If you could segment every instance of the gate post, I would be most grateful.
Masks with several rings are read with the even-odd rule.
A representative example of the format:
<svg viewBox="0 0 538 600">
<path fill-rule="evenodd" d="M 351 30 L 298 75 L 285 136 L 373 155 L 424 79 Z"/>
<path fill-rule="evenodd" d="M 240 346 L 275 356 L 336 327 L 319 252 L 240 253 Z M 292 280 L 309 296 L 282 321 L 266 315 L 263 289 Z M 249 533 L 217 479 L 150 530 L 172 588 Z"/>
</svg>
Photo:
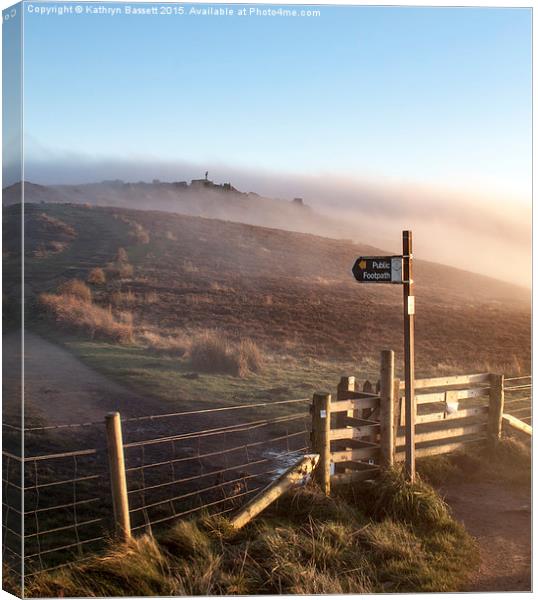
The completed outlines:
<svg viewBox="0 0 538 600">
<path fill-rule="evenodd" d="M 330 447 L 330 427 L 331 405 L 331 395 L 323 393 L 314 393 L 313 398 L 312 429 L 312 441 L 313 451 L 321 456 L 315 474 L 315 478 L 326 495 L 330 495 L 330 483 L 331 469 L 330 460 L 331 456 Z"/>
<path fill-rule="evenodd" d="M 490 374 L 490 393 L 489 404 L 488 427 L 488 439 L 490 446 L 494 446 L 500 439 L 502 428 L 502 418 L 504 407 L 504 375 Z"/>
<path fill-rule="evenodd" d="M 127 488 L 121 424 L 119 412 L 108 413 L 105 418 L 109 464 L 112 498 L 113 499 L 114 517 L 116 528 L 120 538 L 124 541 L 128 541 L 131 537 L 131 530 Z"/>
<path fill-rule="evenodd" d="M 388 468 L 392 466 L 394 462 L 394 352 L 391 350 L 383 350 L 381 354 L 380 393 L 380 442 L 381 464 L 383 467 Z"/>
</svg>

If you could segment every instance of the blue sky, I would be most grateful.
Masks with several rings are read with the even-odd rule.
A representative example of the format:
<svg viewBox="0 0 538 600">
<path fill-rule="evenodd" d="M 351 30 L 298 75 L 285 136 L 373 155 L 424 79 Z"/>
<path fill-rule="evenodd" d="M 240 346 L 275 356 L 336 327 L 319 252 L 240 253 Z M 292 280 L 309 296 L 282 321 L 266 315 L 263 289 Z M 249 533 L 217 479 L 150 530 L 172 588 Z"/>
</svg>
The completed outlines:
<svg viewBox="0 0 538 600">
<path fill-rule="evenodd" d="M 217 164 L 278 173 L 319 174 L 398 180 L 459 188 L 503 191 L 521 202 L 530 203 L 531 151 L 531 12 L 527 9 L 320 7 L 321 16 L 312 18 L 183 16 L 36 15 L 27 12 L 25 16 L 25 122 L 27 162 L 68 155 L 98 159 L 106 157 L 128 160 L 182 161 L 211 167 Z"/>
</svg>

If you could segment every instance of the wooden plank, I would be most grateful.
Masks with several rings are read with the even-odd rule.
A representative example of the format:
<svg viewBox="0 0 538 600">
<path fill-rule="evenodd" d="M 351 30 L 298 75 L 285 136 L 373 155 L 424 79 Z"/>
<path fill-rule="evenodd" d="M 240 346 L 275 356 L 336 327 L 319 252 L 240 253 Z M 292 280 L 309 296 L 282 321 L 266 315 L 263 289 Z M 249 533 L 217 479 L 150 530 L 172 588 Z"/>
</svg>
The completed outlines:
<svg viewBox="0 0 538 600">
<path fill-rule="evenodd" d="M 285 492 L 293 486 L 305 482 L 318 463 L 319 459 L 319 454 L 310 454 L 304 456 L 294 465 L 285 471 L 276 481 L 272 482 L 267 486 L 249 502 L 243 508 L 231 521 L 231 525 L 236 529 L 241 528 L 267 507 Z"/>
<path fill-rule="evenodd" d="M 345 417 L 341 420 L 342 426 L 347 427 L 352 427 L 373 426 L 379 426 L 381 422 L 368 419 L 359 418 L 351 417 Z"/>
<path fill-rule="evenodd" d="M 345 473 L 336 474 L 332 476 L 331 481 L 334 485 L 346 484 L 363 481 L 377 477 L 379 473 L 379 467 L 373 467 L 369 469 L 365 469 L 361 471 L 353 471 Z"/>
<path fill-rule="evenodd" d="M 530 436 L 532 436 L 532 426 L 525 423 L 519 419 L 511 415 L 504 413 L 502 416 L 502 421 L 503 425 L 507 426 L 517 431 L 521 432 Z"/>
<path fill-rule="evenodd" d="M 364 399 L 356 400 L 351 399 L 345 400 L 338 400 L 331 403 L 331 412 L 335 413 L 338 412 L 363 409 L 374 409 L 378 407 L 379 403 L 379 397 L 369 397 Z"/>
<path fill-rule="evenodd" d="M 375 449 L 379 450 L 380 446 L 378 443 L 367 441 L 363 439 L 343 439 L 331 441 L 331 445 L 332 451 L 336 452 L 341 451 L 347 451 L 351 449 L 376 448 Z"/>
<path fill-rule="evenodd" d="M 353 427 L 341 429 L 334 429 L 330 431 L 330 440 L 336 440 L 357 439 L 363 436 L 371 435 L 371 434 L 376 432 L 379 428 L 379 423 L 374 425 L 370 425 L 359 427 Z"/>
<path fill-rule="evenodd" d="M 451 386 L 473 384 L 489 384 L 489 379 L 490 375 L 487 373 L 480 373 L 482 374 L 458 375 L 460 376 L 443 377 L 424 379 L 419 379 L 415 380 L 415 390 L 429 388 L 447 387 Z M 405 389 L 405 382 L 400 382 L 400 390 Z"/>
<path fill-rule="evenodd" d="M 370 399 L 374 398 L 379 400 L 379 394 L 373 392 L 369 392 L 354 390 L 356 391 L 350 390 L 342 390 L 340 394 L 343 400 L 359 400 Z"/>
<path fill-rule="evenodd" d="M 418 447 L 416 450 L 417 457 L 425 457 L 448 453 L 463 449 L 470 444 L 473 444 L 485 441 L 487 437 L 483 436 L 458 441 L 424 447 Z M 405 453 L 402 451 L 398 451 L 395 456 L 395 460 L 398 462 L 402 462 L 405 458 Z"/>
<path fill-rule="evenodd" d="M 379 447 L 371 447 L 361 448 L 339 451 L 335 451 L 331 453 L 331 458 L 332 462 L 337 463 L 352 461 L 358 461 L 371 459 L 377 459 L 380 451 Z"/>
<path fill-rule="evenodd" d="M 451 390 L 436 392 L 417 392 L 416 397 L 416 401 L 417 405 L 422 405 L 432 403 L 444 403 L 448 392 L 457 400 L 462 400 L 476 398 L 480 397 L 489 398 L 489 387 L 482 387 L 480 388 L 462 390 Z"/>
<path fill-rule="evenodd" d="M 415 435 L 416 443 L 438 440 L 478 433 L 484 433 L 487 429 L 486 424 L 471 424 L 473 425 L 468 425 L 443 429 L 439 429 L 421 433 Z M 401 436 L 397 438 L 396 443 L 399 446 L 405 443 L 405 436 Z"/>
<path fill-rule="evenodd" d="M 338 464 L 344 469 L 347 469 L 355 471 L 362 471 L 372 469 L 373 467 L 377 467 L 380 465 L 375 465 L 371 463 L 364 461 L 344 461 Z"/>
<path fill-rule="evenodd" d="M 453 392 L 456 396 L 458 400 L 471 399 L 480 397 L 489 398 L 489 387 L 480 387 L 476 388 L 463 390 L 454 390 Z"/>
<path fill-rule="evenodd" d="M 416 424 L 424 424 L 442 421 L 447 421 L 465 418 L 475 417 L 488 414 L 488 406 L 479 407 L 459 410 L 455 413 L 449 414 L 445 412 L 438 412 L 421 415 L 416 416 L 415 421 Z"/>
</svg>

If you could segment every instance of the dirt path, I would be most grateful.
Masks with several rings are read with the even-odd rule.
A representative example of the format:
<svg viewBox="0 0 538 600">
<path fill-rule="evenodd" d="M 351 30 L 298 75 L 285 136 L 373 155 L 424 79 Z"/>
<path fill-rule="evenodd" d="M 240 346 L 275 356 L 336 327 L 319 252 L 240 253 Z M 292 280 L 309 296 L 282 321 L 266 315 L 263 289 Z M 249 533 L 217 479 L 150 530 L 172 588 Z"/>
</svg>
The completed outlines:
<svg viewBox="0 0 538 600">
<path fill-rule="evenodd" d="M 483 481 L 478 482 L 448 484 L 440 490 L 451 507 L 456 518 L 464 524 L 469 533 L 478 539 L 480 554 L 480 566 L 478 571 L 473 577 L 465 591 L 481 592 L 492 591 L 531 591 L 531 495 L 528 488 L 495 482 Z"/>
<path fill-rule="evenodd" d="M 31 419 L 36 418 L 49 424 L 70 424 L 101 420 L 107 412 L 118 410 L 125 416 L 137 416 L 162 412 L 162 404 L 155 399 L 142 397 L 114 382 L 85 365 L 67 351 L 37 335 L 27 331 L 25 335 L 25 408 L 27 416 Z M 20 399 L 20 385 L 16 361 L 20 361 L 20 353 L 6 351 L 4 358 L 5 379 L 4 384 L 4 400 L 7 414 Z M 17 348 L 16 334 L 10 334 L 4 337 L 4 348 Z"/>
</svg>

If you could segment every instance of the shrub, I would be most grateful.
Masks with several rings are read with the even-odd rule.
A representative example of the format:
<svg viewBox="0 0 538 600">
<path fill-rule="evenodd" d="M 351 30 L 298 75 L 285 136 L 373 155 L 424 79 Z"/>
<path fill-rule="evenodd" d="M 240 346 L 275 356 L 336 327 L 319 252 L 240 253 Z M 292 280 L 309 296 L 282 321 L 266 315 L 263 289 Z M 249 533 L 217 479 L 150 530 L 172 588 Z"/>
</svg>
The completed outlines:
<svg viewBox="0 0 538 600">
<path fill-rule="evenodd" d="M 231 364 L 229 359 L 230 349 L 229 345 L 225 338 L 212 331 L 207 331 L 201 333 L 194 337 L 191 345 L 190 358 L 193 368 L 203 371 L 229 372 Z"/>
<path fill-rule="evenodd" d="M 89 334 L 91 338 L 98 338 L 122 343 L 131 341 L 133 333 L 132 323 L 118 322 L 113 315 L 111 310 L 100 307 L 73 295 L 65 294 L 41 294 L 39 298 L 40 304 L 49 316 L 61 327 L 67 330 Z"/>
<path fill-rule="evenodd" d="M 91 284 L 100 285 L 106 283 L 106 276 L 104 271 L 102 268 L 96 267 L 91 270 L 86 281 Z"/>
<path fill-rule="evenodd" d="M 130 278 L 133 276 L 134 272 L 134 268 L 131 264 L 127 263 L 121 263 L 118 265 L 118 269 L 117 271 L 120 278 L 125 279 Z"/>
<path fill-rule="evenodd" d="M 38 218 L 44 229 L 54 233 L 60 233 L 70 238 L 75 238 L 77 235 L 75 229 L 71 226 L 57 218 L 50 216 L 45 213 L 41 213 Z"/>
<path fill-rule="evenodd" d="M 189 260 L 184 260 L 183 262 L 182 269 L 184 273 L 196 273 L 200 270 Z"/>
<path fill-rule="evenodd" d="M 106 270 L 111 276 L 115 276 L 124 279 L 131 278 L 134 273 L 134 269 L 132 265 L 127 262 L 119 261 L 107 264 Z"/>
<path fill-rule="evenodd" d="M 131 305 L 135 303 L 136 299 L 136 295 L 130 290 L 126 292 L 117 291 L 111 293 L 110 297 L 110 301 L 112 305 L 116 306 L 125 305 Z"/>
<path fill-rule="evenodd" d="M 117 252 L 116 257 L 116 261 L 120 263 L 124 262 L 128 262 L 128 255 L 126 251 L 123 247 L 120 247 Z"/>
<path fill-rule="evenodd" d="M 252 340 L 244 339 L 237 344 L 229 341 L 216 331 L 207 331 L 199 334 L 192 340 L 190 353 L 191 363 L 194 368 L 201 371 L 225 373 L 244 378 L 250 372 L 258 372 L 262 369 L 263 363 L 262 353 L 258 347 Z"/>
<path fill-rule="evenodd" d="M 135 227 L 132 233 L 133 236 L 139 244 L 147 245 L 150 241 L 150 236 L 148 232 L 144 229 L 141 227 Z"/>
<path fill-rule="evenodd" d="M 159 297 L 157 293 L 153 291 L 149 291 L 151 292 L 146 292 L 144 296 L 144 302 L 147 304 L 154 304 L 158 302 L 159 301 Z"/>
<path fill-rule="evenodd" d="M 58 287 L 58 291 L 61 295 L 70 296 L 77 298 L 85 302 L 91 303 L 92 299 L 92 293 L 90 288 L 82 281 L 78 279 L 73 279 L 67 281 L 63 283 Z"/>
</svg>

